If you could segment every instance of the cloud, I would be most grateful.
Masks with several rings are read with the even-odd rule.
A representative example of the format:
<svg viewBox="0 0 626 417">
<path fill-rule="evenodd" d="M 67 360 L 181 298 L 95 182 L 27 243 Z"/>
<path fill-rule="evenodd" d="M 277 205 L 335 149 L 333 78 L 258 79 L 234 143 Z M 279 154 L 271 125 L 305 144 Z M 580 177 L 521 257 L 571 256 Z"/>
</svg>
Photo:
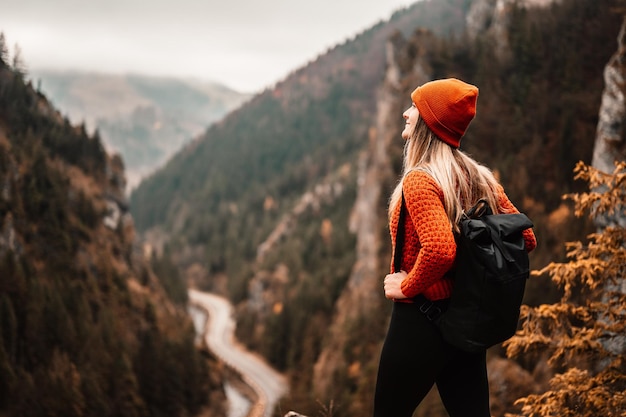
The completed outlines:
<svg viewBox="0 0 626 417">
<path fill-rule="evenodd" d="M 157 0 L 93 0 L 88 2 L 75 0 L 24 0 L 20 1 L 0 0 L 0 27 L 9 41 L 20 45 L 26 65 L 32 68 L 75 69 L 120 73 L 125 72 L 191 77 L 222 82 L 240 91 L 257 91 L 275 82 L 332 46 L 382 20 L 389 18 L 391 13 L 411 2 L 396 0 L 339 1 L 333 0 L 302 1 L 290 0 L 241 0 L 237 1 Z"/>
</svg>

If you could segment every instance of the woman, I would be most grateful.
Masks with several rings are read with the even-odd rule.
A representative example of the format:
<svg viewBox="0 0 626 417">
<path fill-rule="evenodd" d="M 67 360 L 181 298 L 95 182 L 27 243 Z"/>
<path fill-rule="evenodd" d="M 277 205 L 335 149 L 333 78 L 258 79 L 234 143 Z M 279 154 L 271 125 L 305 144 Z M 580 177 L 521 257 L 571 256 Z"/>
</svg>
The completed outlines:
<svg viewBox="0 0 626 417">
<path fill-rule="evenodd" d="M 419 309 L 416 300 L 431 300 L 444 310 L 454 285 L 450 273 L 455 261 L 456 247 L 454 236 L 463 213 L 482 197 L 487 198 L 493 212 L 514 213 L 518 212 L 490 170 L 481 165 L 458 149 L 462 137 L 475 115 L 478 88 L 457 79 L 443 79 L 429 82 L 415 89 L 411 94 L 412 106 L 403 113 L 406 123 L 401 137 L 406 140 L 403 165 L 403 176 L 391 196 L 389 208 L 389 224 L 394 249 L 403 194 L 407 213 L 404 222 L 404 240 L 401 253 L 401 270 L 393 270 L 384 280 L 385 297 L 394 301 L 390 324 L 381 354 L 374 403 L 374 417 L 410 417 L 435 383 L 442 401 L 450 417 L 490 417 L 489 398 L 485 352 L 474 354 L 458 350 L 443 340 L 436 327 Z M 524 238 L 528 252 L 535 248 L 536 242 L 532 229 L 524 230 Z"/>
</svg>

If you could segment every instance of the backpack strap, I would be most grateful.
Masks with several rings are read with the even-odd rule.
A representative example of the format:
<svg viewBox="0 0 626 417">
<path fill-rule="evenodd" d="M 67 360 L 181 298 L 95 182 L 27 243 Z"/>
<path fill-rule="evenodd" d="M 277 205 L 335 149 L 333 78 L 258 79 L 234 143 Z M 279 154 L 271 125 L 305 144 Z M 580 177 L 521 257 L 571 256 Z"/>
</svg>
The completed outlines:
<svg viewBox="0 0 626 417">
<path fill-rule="evenodd" d="M 488 199 L 482 198 L 477 201 L 475 205 L 470 208 L 466 214 L 464 211 L 464 217 L 469 218 L 478 218 L 484 216 L 482 215 L 487 215 L 492 214 L 492 210 L 489 206 Z"/>
<path fill-rule="evenodd" d="M 449 299 L 433 301 L 428 300 L 423 294 L 419 294 L 413 298 L 420 311 L 429 321 L 434 322 L 445 312 L 449 303 Z M 404 242 L 404 224 L 407 213 L 406 202 L 405 204 L 404 194 L 402 193 L 400 213 L 399 215 L 398 226 L 396 233 L 396 241 L 394 251 L 394 272 L 398 272 L 401 271 L 401 261 L 402 249 Z"/>
<path fill-rule="evenodd" d="M 398 225 L 396 233 L 396 238 L 394 252 L 394 272 L 399 272 L 401 269 L 401 261 L 402 249 L 404 242 L 404 223 L 406 216 L 406 210 L 404 195 L 402 191 L 400 214 L 399 213 Z"/>
</svg>

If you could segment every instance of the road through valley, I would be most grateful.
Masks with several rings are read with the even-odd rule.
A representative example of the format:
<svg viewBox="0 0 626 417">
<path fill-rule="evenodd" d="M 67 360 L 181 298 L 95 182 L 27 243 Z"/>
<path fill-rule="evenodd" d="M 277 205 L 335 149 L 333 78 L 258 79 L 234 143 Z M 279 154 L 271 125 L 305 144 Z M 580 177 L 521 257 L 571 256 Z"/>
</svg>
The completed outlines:
<svg viewBox="0 0 626 417">
<path fill-rule="evenodd" d="M 228 300 L 220 296 L 213 294 L 190 289 L 189 294 L 190 302 L 208 312 L 208 318 L 204 335 L 208 347 L 229 366 L 241 374 L 242 379 L 257 393 L 258 399 L 257 403 L 252 405 L 247 417 L 270 417 L 275 407 L 282 396 L 286 394 L 288 389 L 285 378 L 268 365 L 261 357 L 248 351 L 234 339 L 235 322 L 232 315 L 232 307 Z"/>
</svg>

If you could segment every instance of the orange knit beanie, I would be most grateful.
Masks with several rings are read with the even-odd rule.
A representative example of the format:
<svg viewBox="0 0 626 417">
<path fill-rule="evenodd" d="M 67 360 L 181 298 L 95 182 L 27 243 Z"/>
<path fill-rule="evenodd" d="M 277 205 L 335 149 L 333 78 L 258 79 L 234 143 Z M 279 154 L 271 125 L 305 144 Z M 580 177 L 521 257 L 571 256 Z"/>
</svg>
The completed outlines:
<svg viewBox="0 0 626 417">
<path fill-rule="evenodd" d="M 417 88 L 412 92 L 411 97 L 419 112 L 420 116 L 434 133 L 443 141 L 455 148 L 459 147 L 461 139 L 470 123 L 475 116 L 478 91 L 477 87 L 454 78 L 449 78 L 428 82 Z"/>
</svg>

